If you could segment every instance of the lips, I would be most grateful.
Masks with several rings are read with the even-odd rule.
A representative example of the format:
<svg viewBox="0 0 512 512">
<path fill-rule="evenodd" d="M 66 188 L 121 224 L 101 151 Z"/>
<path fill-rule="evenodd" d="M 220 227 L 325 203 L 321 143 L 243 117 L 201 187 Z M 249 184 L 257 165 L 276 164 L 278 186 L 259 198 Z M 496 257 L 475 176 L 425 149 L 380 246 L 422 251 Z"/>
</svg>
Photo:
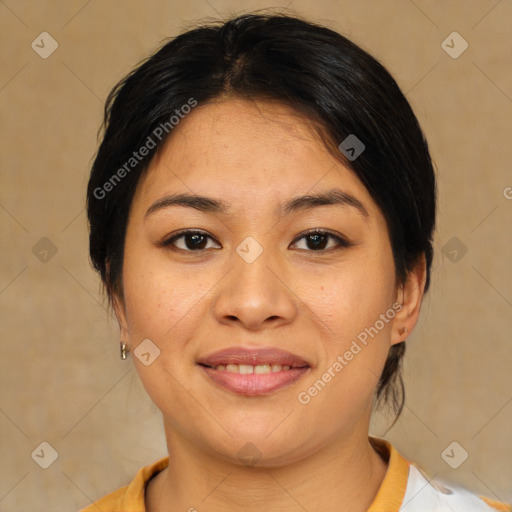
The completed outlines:
<svg viewBox="0 0 512 512">
<path fill-rule="evenodd" d="M 253 366 L 266 365 L 273 365 L 288 366 L 291 368 L 302 368 L 311 366 L 308 362 L 299 356 L 287 351 L 275 348 L 259 348 L 247 349 L 239 347 L 234 347 L 215 352 L 198 360 L 198 364 L 214 368 L 220 365 L 249 365 Z"/>
<path fill-rule="evenodd" d="M 310 371 L 311 365 L 304 359 L 299 356 L 283 350 L 274 348 L 246 349 L 238 347 L 221 350 L 196 361 L 210 381 L 226 390 L 240 395 L 253 396 L 266 395 L 276 391 L 297 381 Z"/>
</svg>

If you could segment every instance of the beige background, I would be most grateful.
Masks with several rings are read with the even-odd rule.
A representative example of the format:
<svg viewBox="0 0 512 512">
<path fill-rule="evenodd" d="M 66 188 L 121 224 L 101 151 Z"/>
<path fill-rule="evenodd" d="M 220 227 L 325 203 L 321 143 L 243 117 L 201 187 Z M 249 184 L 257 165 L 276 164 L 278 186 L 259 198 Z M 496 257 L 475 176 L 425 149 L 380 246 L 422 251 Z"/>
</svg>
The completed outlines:
<svg viewBox="0 0 512 512">
<path fill-rule="evenodd" d="M 284 6 L 347 35 L 384 63 L 407 95 L 429 140 L 439 179 L 439 215 L 432 289 L 425 301 L 420 324 L 409 340 L 406 367 L 407 405 L 399 422 L 385 435 L 407 457 L 420 463 L 431 474 L 451 479 L 498 500 L 512 501 L 512 337 L 512 273 L 511 269 L 512 181 L 512 69 L 512 2 L 508 0 L 285 1 L 279 2 L 212 0 L 92 0 L 44 1 L 6 0 L 0 3 L 0 104 L 2 111 L 0 213 L 1 243 L 0 301 L 1 323 L 0 392 L 0 511 L 72 511 L 128 482 L 139 467 L 167 454 L 159 414 L 142 390 L 131 361 L 119 360 L 117 324 L 108 318 L 99 292 L 98 277 L 90 270 L 84 206 L 85 188 L 105 98 L 111 87 L 142 58 L 157 48 L 162 40 L 191 25 L 194 20 L 274 6 Z M 451 32 L 458 31 L 470 46 L 458 59 L 451 58 L 440 45 Z M 458 469 L 451 469 L 440 455 L 455 440 L 470 454 Z M 58 452 L 58 459 L 47 469 L 42 469 L 30 455 L 45 440 Z M 45 60 L 30 45 L 42 31 L 48 31 L 60 46 Z M 468 250 L 458 262 L 447 243 L 455 236 Z M 42 254 L 48 243 L 33 249 L 43 236 L 51 240 L 58 252 Z M 377 416 L 371 433 L 384 436 L 385 419 Z"/>
</svg>

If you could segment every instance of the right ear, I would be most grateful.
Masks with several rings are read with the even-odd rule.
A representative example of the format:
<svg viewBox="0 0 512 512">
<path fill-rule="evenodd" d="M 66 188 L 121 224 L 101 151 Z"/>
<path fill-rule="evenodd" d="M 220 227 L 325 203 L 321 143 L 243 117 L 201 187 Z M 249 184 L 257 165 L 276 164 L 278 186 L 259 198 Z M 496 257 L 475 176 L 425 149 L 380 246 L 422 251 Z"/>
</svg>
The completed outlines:
<svg viewBox="0 0 512 512">
<path fill-rule="evenodd" d="M 123 299 L 119 298 L 117 294 L 114 294 L 112 300 L 114 312 L 118 322 L 120 330 L 120 335 L 121 341 L 127 341 L 128 335 L 128 329 L 125 310 Z"/>
<path fill-rule="evenodd" d="M 128 335 L 128 330 L 124 302 L 123 298 L 118 295 L 118 293 L 112 290 L 111 293 L 111 301 L 114 311 L 120 330 L 120 340 L 126 342 Z M 106 261 L 106 277 L 107 281 L 110 281 L 110 261 Z"/>
</svg>

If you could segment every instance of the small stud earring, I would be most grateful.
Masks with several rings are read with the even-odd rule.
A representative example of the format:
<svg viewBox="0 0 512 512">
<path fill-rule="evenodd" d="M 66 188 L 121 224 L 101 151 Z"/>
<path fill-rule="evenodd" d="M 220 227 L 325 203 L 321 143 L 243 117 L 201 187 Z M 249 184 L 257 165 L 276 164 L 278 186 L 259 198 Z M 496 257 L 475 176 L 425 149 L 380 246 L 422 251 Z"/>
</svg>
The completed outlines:
<svg viewBox="0 0 512 512">
<path fill-rule="evenodd" d="M 404 327 L 400 333 L 401 334 L 407 334 L 408 332 L 408 331 L 407 327 Z"/>
<path fill-rule="evenodd" d="M 128 356 L 127 355 L 127 354 L 129 351 L 125 342 L 120 342 L 120 355 L 122 360 L 126 360 Z"/>
</svg>

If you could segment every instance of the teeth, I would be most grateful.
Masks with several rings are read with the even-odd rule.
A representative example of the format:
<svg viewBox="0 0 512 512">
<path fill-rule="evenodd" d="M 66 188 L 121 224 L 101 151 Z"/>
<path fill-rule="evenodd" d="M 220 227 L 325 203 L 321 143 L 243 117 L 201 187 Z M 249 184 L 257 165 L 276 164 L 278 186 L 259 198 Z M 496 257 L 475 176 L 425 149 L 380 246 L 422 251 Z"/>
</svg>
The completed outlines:
<svg viewBox="0 0 512 512">
<path fill-rule="evenodd" d="M 226 365 L 219 365 L 214 368 L 215 370 L 231 372 L 231 373 L 250 374 L 254 373 L 257 374 L 262 374 L 274 372 L 285 371 L 290 369 L 290 365 L 268 364 L 256 365 L 256 366 L 244 364 L 239 365 L 237 364 L 230 364 Z"/>
<path fill-rule="evenodd" d="M 267 364 L 263 365 L 258 365 L 254 367 L 254 373 L 258 374 L 269 373 L 271 372 L 271 366 Z"/>
<path fill-rule="evenodd" d="M 238 370 L 240 374 L 252 374 L 254 371 L 254 367 L 250 365 L 238 365 Z"/>
</svg>

